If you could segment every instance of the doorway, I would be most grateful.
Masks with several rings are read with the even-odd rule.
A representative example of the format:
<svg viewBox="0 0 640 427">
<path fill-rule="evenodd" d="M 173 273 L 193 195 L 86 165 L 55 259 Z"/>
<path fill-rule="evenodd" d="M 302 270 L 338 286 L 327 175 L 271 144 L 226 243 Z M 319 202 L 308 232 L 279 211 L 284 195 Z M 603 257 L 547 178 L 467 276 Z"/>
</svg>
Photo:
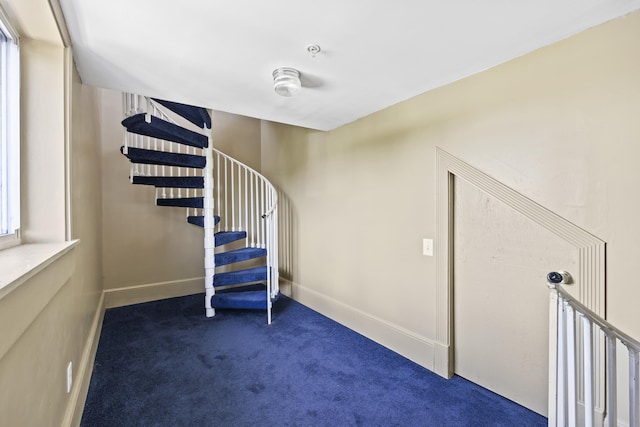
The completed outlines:
<svg viewBox="0 0 640 427">
<path fill-rule="evenodd" d="M 548 416 L 549 322 L 548 288 L 545 284 L 547 271 L 552 268 L 577 271 L 579 253 L 576 248 L 515 210 L 457 176 L 454 180 L 453 223 L 453 255 L 454 284 L 453 288 L 454 364 L 455 373 L 542 415 Z"/>
</svg>

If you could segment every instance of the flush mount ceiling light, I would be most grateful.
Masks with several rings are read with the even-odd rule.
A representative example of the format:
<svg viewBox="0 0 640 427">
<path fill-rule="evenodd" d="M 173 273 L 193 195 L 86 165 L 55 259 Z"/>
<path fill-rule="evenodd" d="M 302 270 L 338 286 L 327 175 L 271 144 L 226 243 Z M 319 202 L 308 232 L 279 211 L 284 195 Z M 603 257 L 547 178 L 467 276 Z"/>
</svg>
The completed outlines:
<svg viewBox="0 0 640 427">
<path fill-rule="evenodd" d="M 300 75 L 299 71 L 293 68 L 286 67 L 282 67 L 273 71 L 274 89 L 277 94 L 286 97 L 290 97 L 296 94 L 301 87 Z"/>
</svg>

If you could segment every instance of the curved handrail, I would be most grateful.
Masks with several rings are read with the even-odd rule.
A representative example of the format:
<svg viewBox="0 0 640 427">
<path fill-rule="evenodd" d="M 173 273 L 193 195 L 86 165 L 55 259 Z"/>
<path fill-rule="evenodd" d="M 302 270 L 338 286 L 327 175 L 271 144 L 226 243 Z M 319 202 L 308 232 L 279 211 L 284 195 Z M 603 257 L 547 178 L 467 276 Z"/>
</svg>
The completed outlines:
<svg viewBox="0 0 640 427">
<path fill-rule="evenodd" d="M 254 174 L 262 180 L 269 186 L 269 191 L 273 192 L 274 198 L 272 205 L 260 216 L 264 218 L 272 214 L 277 206 L 277 198 L 278 200 L 277 192 L 275 188 L 266 177 L 249 166 L 233 158 L 221 151 L 213 147 L 213 152 L 241 167 L 249 171 Z"/>
</svg>

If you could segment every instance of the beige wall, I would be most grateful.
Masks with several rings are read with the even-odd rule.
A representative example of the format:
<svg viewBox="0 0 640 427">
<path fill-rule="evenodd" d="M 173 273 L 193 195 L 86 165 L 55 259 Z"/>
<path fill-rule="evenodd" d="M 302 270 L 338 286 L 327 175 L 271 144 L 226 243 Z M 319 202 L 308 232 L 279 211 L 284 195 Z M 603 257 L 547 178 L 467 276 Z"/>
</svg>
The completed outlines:
<svg viewBox="0 0 640 427">
<path fill-rule="evenodd" d="M 80 240 L 79 244 L 0 299 L 0 311 L 3 315 L 2 338 L 15 337 L 9 342 L 3 341 L 3 351 L 0 356 L 0 426 L 58 426 L 70 423 L 77 405 L 82 407 L 88 376 L 83 374 L 92 363 L 91 354 L 96 343 L 93 339 L 101 317 L 100 302 L 101 290 L 101 228 L 100 167 L 96 91 L 82 85 L 75 72 L 70 83 L 72 107 L 70 153 L 71 182 L 70 205 L 72 217 L 69 223 L 72 238 Z M 27 65 L 22 77 L 23 118 L 23 146 L 29 159 L 36 155 L 41 157 L 27 166 L 23 191 L 29 202 L 24 205 L 29 242 L 36 243 L 47 241 L 63 242 L 65 237 L 64 112 L 64 47 L 22 39 L 22 53 Z M 66 394 L 66 368 L 70 360 L 73 364 L 74 386 L 70 394 Z M 51 116 L 46 115 L 47 106 L 51 108 Z M 44 199 L 33 200 L 35 193 Z"/>
<path fill-rule="evenodd" d="M 640 312 L 636 309 L 640 295 L 635 268 L 640 229 L 636 220 L 640 202 L 638 198 L 640 139 L 640 13 L 634 13 L 484 72 L 417 97 L 327 133 L 268 123 L 263 123 L 262 172 L 285 192 L 295 224 L 290 240 L 297 258 L 290 276 L 299 294 L 327 314 L 350 312 L 353 325 L 372 337 L 377 334 L 365 325 L 370 321 L 425 342 L 435 339 L 435 259 L 421 255 L 422 239 L 435 237 L 435 146 L 442 148 L 607 242 L 607 318 L 634 336 L 640 337 Z M 384 343 L 395 347 L 392 337 Z"/>
<path fill-rule="evenodd" d="M 130 184 L 128 180 L 129 172 L 129 162 L 119 151 L 123 141 L 121 93 L 101 89 L 100 94 L 101 101 L 102 147 L 103 261 L 104 288 L 107 292 L 107 306 L 114 306 L 178 295 L 204 291 L 203 229 L 186 223 L 186 209 L 155 206 L 154 187 Z M 213 139 L 215 147 L 256 169 L 260 170 L 260 121 L 224 113 L 214 113 Z"/>
<path fill-rule="evenodd" d="M 21 133 L 22 137 L 21 156 L 22 193 L 22 235 L 26 242 L 57 241 L 64 240 L 65 233 L 64 136 L 64 50 L 59 46 L 35 40 L 23 39 L 21 43 L 21 80 L 23 85 L 30 85 L 21 93 Z M 45 92 L 49 96 L 41 96 Z"/>
</svg>

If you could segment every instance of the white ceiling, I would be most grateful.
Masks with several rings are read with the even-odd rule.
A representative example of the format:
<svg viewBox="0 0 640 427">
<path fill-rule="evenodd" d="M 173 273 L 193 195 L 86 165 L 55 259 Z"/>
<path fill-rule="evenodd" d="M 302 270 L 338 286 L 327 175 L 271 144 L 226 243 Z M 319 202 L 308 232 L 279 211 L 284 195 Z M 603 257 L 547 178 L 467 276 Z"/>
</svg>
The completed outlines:
<svg viewBox="0 0 640 427">
<path fill-rule="evenodd" d="M 419 94 L 483 70 L 640 8 L 640 0 L 460 0 L 454 1 L 418 0 L 383 1 L 379 0 L 232 0 L 113 0 L 107 1 L 59 0 L 72 38 L 75 59 L 83 81 L 90 85 L 154 96 L 247 116 L 322 130 L 332 129 Z M 303 88 L 295 98 L 284 98 L 274 94 L 271 72 L 281 66 L 298 68 L 302 74 Z M 313 58 L 305 48 L 310 44 L 319 44 L 323 51 Z"/>
</svg>

